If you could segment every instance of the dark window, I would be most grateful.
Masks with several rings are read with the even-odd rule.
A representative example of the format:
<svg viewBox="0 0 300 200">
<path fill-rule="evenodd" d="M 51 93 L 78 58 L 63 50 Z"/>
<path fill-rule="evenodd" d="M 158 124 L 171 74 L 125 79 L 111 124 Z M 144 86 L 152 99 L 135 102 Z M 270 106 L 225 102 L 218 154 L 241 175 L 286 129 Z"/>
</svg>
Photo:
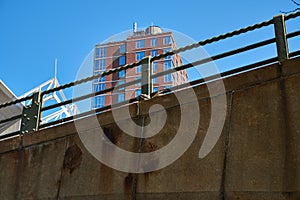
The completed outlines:
<svg viewBox="0 0 300 200">
<path fill-rule="evenodd" d="M 125 77 L 126 72 L 124 71 L 126 70 L 123 70 L 119 72 L 119 78 L 121 78 Z"/>
<path fill-rule="evenodd" d="M 171 48 L 165 48 L 164 51 L 164 53 L 170 52 L 171 50 Z M 166 59 L 171 59 L 173 57 L 169 56 L 167 56 L 163 59 L 168 60 Z"/>
<path fill-rule="evenodd" d="M 136 52 L 136 60 L 138 61 L 142 59 L 145 55 L 145 52 L 141 51 L 143 52 Z"/>
<path fill-rule="evenodd" d="M 119 65 L 125 65 L 126 61 L 126 60 L 125 56 L 120 56 L 119 59 Z"/>
<path fill-rule="evenodd" d="M 136 89 L 135 95 L 138 96 L 142 95 L 141 94 L 141 89 Z"/>
<path fill-rule="evenodd" d="M 158 50 L 152 50 L 151 55 L 153 57 L 157 55 L 158 55 Z"/>
<path fill-rule="evenodd" d="M 104 107 L 105 103 L 105 96 L 97 96 L 96 98 L 95 96 L 94 103 L 94 108 L 99 108 Z"/>
</svg>

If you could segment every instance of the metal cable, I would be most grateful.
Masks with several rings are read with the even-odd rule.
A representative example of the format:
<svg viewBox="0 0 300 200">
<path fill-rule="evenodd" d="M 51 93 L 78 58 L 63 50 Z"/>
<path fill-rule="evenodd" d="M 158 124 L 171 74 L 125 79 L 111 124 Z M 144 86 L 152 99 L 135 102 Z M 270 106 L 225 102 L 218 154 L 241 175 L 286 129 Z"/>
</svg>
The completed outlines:
<svg viewBox="0 0 300 200">
<path fill-rule="evenodd" d="M 300 11 L 292 13 L 291 14 L 285 15 L 285 20 L 288 20 L 296 18 L 300 16 Z"/>
<path fill-rule="evenodd" d="M 83 83 L 94 80 L 95 79 L 103 77 L 114 73 L 119 72 L 123 70 L 125 70 L 141 65 L 142 61 L 146 58 L 143 58 L 143 59 L 137 62 L 132 63 L 117 67 L 118 68 L 111 69 L 100 74 L 95 75 L 72 82 L 69 83 L 52 89 L 42 92 L 42 95 L 48 94 L 53 92 L 68 88 Z"/>
<path fill-rule="evenodd" d="M 32 95 L 18 99 L 8 102 L 1 104 L 0 105 L 0 109 L 4 107 L 5 107 L 15 104 L 20 103 L 24 101 L 32 99 L 33 95 Z"/>
<path fill-rule="evenodd" d="M 19 119 L 23 116 L 21 115 L 18 115 L 11 117 L 0 121 L 0 125 L 1 124 L 11 121 L 18 119 Z"/>
</svg>

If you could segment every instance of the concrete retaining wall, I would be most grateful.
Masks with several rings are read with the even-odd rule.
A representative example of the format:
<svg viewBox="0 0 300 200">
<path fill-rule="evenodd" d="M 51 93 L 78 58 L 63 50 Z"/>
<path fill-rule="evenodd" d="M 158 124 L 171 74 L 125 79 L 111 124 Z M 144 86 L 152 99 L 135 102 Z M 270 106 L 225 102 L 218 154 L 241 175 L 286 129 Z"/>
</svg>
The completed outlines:
<svg viewBox="0 0 300 200">
<path fill-rule="evenodd" d="M 198 100 L 189 104 L 191 111 L 188 117 L 193 117 L 192 103 L 198 104 L 201 111 L 200 123 L 196 137 L 189 149 L 175 162 L 169 166 L 157 171 L 141 174 L 133 174 L 121 172 L 110 168 L 100 163 L 86 150 L 79 137 L 75 126 L 73 122 L 46 129 L 30 134 L 0 141 L 0 199 L 107 199 L 111 200 L 128 199 L 249 199 L 279 199 L 300 199 L 300 66 L 300 58 L 284 62 L 281 66 L 276 64 L 224 79 L 227 99 L 227 112 L 225 124 L 220 138 L 211 152 L 204 159 L 199 159 L 198 154 L 209 125 L 211 114 L 211 100 L 205 85 L 194 87 Z M 111 111 L 96 115 L 105 132 L 112 142 L 126 150 L 148 152 L 161 148 L 170 142 L 175 135 L 180 119 L 180 108 L 175 96 L 171 94 L 158 97 L 144 102 L 131 104 L 130 109 L 131 115 L 137 123 L 141 123 L 141 116 L 146 116 L 150 106 L 156 103 L 160 103 L 166 107 L 168 116 L 167 123 L 162 131 L 154 137 L 145 139 L 139 147 L 139 139 L 130 137 L 122 132 L 113 119 Z M 92 118 L 86 118 L 79 121 L 83 130 L 96 131 Z"/>
</svg>

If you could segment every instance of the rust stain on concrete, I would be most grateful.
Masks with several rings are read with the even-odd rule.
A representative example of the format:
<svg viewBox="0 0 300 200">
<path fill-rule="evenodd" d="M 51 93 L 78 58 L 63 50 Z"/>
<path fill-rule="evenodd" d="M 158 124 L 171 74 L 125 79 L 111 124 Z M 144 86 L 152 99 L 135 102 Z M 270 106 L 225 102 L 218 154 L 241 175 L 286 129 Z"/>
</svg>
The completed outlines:
<svg viewBox="0 0 300 200">
<path fill-rule="evenodd" d="M 111 142 L 114 144 L 117 144 L 119 135 L 119 133 L 115 132 L 114 132 L 110 129 L 105 127 L 104 126 L 103 131 L 105 135 L 109 140 Z"/>
<path fill-rule="evenodd" d="M 130 172 L 125 178 L 124 183 L 124 188 L 126 193 L 131 193 L 133 181 L 133 176 Z"/>
<path fill-rule="evenodd" d="M 80 148 L 79 148 L 77 144 L 70 146 L 66 151 L 64 156 L 63 169 L 68 170 L 70 174 L 77 168 L 80 166 L 82 159 L 82 152 Z"/>
</svg>

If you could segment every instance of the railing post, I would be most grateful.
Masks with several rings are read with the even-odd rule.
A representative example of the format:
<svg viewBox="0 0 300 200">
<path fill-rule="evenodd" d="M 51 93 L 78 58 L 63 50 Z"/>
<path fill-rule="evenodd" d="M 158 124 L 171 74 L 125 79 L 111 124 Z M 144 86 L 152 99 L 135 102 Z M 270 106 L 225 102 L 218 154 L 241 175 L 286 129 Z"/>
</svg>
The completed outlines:
<svg viewBox="0 0 300 200">
<path fill-rule="evenodd" d="M 278 59 L 281 62 L 285 60 L 289 59 L 289 55 L 288 44 L 286 36 L 286 26 L 285 22 L 284 15 L 281 14 L 274 17 L 273 20 L 275 31 L 276 42 Z"/>
<path fill-rule="evenodd" d="M 152 73 L 151 60 L 151 56 L 147 56 L 142 59 L 142 76 L 141 81 L 142 79 L 141 86 L 141 93 L 149 96 L 152 92 L 152 81 L 151 77 Z"/>
<path fill-rule="evenodd" d="M 41 115 L 41 108 L 42 104 L 41 95 L 41 91 L 40 91 L 33 94 L 32 101 L 31 105 L 23 107 L 23 111 L 21 121 L 21 130 L 20 128 L 21 134 L 29 133 L 30 132 L 37 131 L 39 128 L 40 121 Z"/>
</svg>

